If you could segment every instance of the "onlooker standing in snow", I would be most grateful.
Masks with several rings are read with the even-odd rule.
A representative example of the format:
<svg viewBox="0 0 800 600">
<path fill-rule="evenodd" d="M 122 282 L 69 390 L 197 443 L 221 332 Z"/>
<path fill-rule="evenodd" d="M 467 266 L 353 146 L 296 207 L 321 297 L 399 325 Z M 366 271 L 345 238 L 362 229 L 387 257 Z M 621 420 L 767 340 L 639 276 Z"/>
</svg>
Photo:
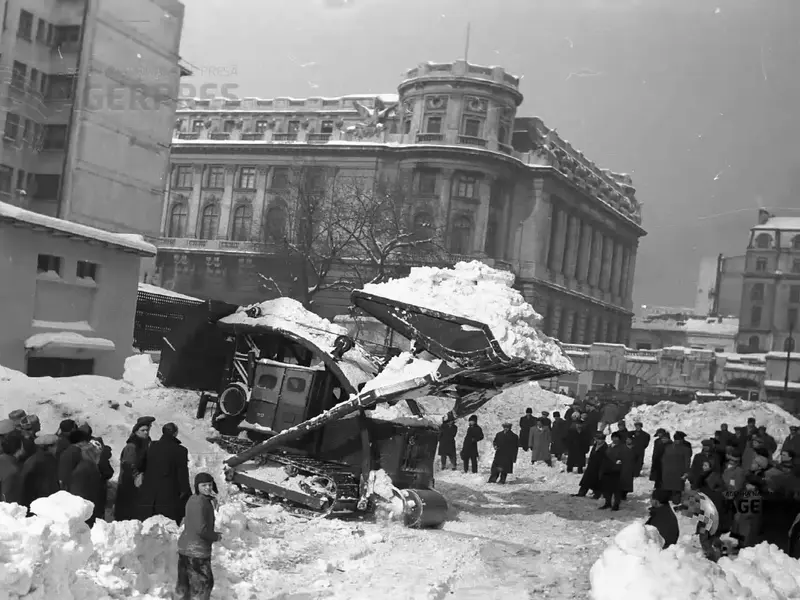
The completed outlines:
<svg viewBox="0 0 800 600">
<path fill-rule="evenodd" d="M 621 499 L 621 481 L 624 457 L 624 447 L 620 442 L 622 437 L 618 431 L 611 433 L 611 446 L 606 450 L 604 459 L 601 466 L 601 484 L 603 495 L 605 501 L 603 505 L 598 508 L 602 509 L 610 509 L 614 511 L 619 510 Z"/>
<path fill-rule="evenodd" d="M 553 413 L 553 422 L 551 428 L 551 454 L 555 456 L 556 460 L 561 460 L 563 454 L 567 452 L 566 438 L 569 426 L 567 422 L 561 418 L 560 413 L 557 411 Z"/>
<path fill-rule="evenodd" d="M 641 474 L 646 449 L 649 445 L 651 437 L 648 433 L 643 430 L 643 424 L 637 421 L 634 425 L 634 430 L 631 434 L 631 438 L 633 439 L 633 476 L 638 478 Z"/>
<path fill-rule="evenodd" d="M 49 496 L 59 491 L 58 470 L 58 462 L 55 455 L 58 436 L 51 434 L 39 436 L 35 439 L 37 451 L 24 462 L 21 471 L 22 500 L 25 506 L 29 507 L 34 500 Z"/>
<path fill-rule="evenodd" d="M 477 444 L 485 438 L 482 430 L 478 423 L 478 418 L 475 414 L 469 417 L 468 424 L 460 455 L 463 462 L 464 473 L 468 473 L 470 464 L 472 473 L 478 473 L 477 464 L 479 453 Z"/>
<path fill-rule="evenodd" d="M 790 432 L 786 439 L 784 441 L 781 447 L 781 450 L 791 450 L 796 457 L 800 456 L 800 434 L 797 426 L 790 426 L 789 430 Z"/>
<path fill-rule="evenodd" d="M 114 519 L 117 521 L 132 520 L 137 518 L 138 512 L 137 508 L 140 488 L 142 484 L 147 450 L 150 444 L 150 430 L 155 417 L 139 417 L 120 455 L 120 469 L 114 511 Z"/>
<path fill-rule="evenodd" d="M 56 433 L 59 438 L 56 450 L 56 458 L 59 459 L 64 450 L 71 445 L 70 437 L 73 431 L 77 429 L 77 425 L 73 419 L 66 419 L 62 420 Z"/>
<path fill-rule="evenodd" d="M 440 427 L 438 438 L 438 454 L 441 458 L 441 467 L 443 471 L 446 467 L 448 457 L 452 466 L 453 471 L 457 469 L 456 460 L 456 437 L 458 429 L 455 423 L 454 414 L 450 411 Z"/>
<path fill-rule="evenodd" d="M 592 491 L 594 499 L 599 499 L 601 495 L 601 483 L 602 467 L 607 449 L 605 441 L 605 435 L 599 431 L 594 431 L 594 445 L 589 456 L 586 468 L 582 478 L 579 484 L 579 492 L 573 496 L 580 497 L 586 497 L 588 490 Z"/>
<path fill-rule="evenodd" d="M 98 515 L 97 506 L 103 504 L 99 494 L 103 486 L 103 479 L 100 472 L 99 465 L 101 450 L 90 442 L 90 435 L 87 430 L 78 428 L 72 431 L 70 435 L 71 445 L 64 450 L 59 459 L 58 474 L 61 489 L 92 502 L 96 508 L 87 524 L 91 527 L 94 523 Z"/>
<path fill-rule="evenodd" d="M 678 430 L 674 435 L 674 441 L 665 445 L 661 462 L 662 467 L 661 480 L 661 489 L 671 492 L 673 502 L 679 504 L 689 475 L 689 471 L 692 454 L 691 447 L 684 442 L 685 434 Z"/>
<path fill-rule="evenodd" d="M 628 494 L 634 492 L 634 472 L 635 464 L 634 460 L 635 456 L 634 439 L 630 436 L 625 439 L 623 456 L 623 461 L 620 482 L 621 500 L 627 500 Z"/>
<path fill-rule="evenodd" d="M 37 449 L 35 442 L 36 437 L 39 433 L 41 429 L 41 424 L 37 415 L 26 415 L 21 418 L 19 426 L 20 431 L 23 437 L 23 447 L 25 451 L 23 462 L 36 453 Z"/>
<path fill-rule="evenodd" d="M 762 425 L 763 426 L 758 427 L 757 432 L 759 437 L 762 441 L 770 457 L 774 456 L 774 455 L 777 450 L 778 446 L 777 442 L 774 437 L 767 432 L 766 427 Z"/>
<path fill-rule="evenodd" d="M 184 527 L 178 541 L 178 575 L 176 589 L 176 600 L 209 600 L 214 584 L 213 572 L 211 567 L 212 545 L 221 539 L 221 534 L 215 531 L 215 502 L 214 495 L 218 491 L 212 476 L 207 473 L 200 473 L 195 476 L 194 494 L 186 502 Z"/>
<path fill-rule="evenodd" d="M 85 432 L 88 437 L 88 442 L 98 450 L 97 460 L 97 464 L 100 475 L 100 484 L 94 510 L 94 514 L 95 518 L 105 519 L 108 495 L 108 482 L 114 476 L 114 471 L 110 463 L 111 453 L 111 449 L 105 445 L 102 438 L 93 436 L 93 431 L 91 427 L 88 423 L 83 423 L 79 429 Z"/>
<path fill-rule="evenodd" d="M 186 502 L 191 494 L 188 469 L 188 452 L 177 437 L 178 429 L 174 423 L 167 423 L 162 428 L 162 437 L 157 441 L 150 444 L 146 454 L 146 467 L 140 492 L 140 520 L 145 520 L 150 517 L 159 514 L 175 521 L 179 526 L 183 519 Z"/>
<path fill-rule="evenodd" d="M 489 483 L 496 483 L 499 475 L 499 483 L 505 484 L 508 474 L 513 472 L 513 466 L 517 459 L 519 447 L 519 438 L 512 430 L 512 424 L 508 422 L 502 424 L 503 430 L 495 435 L 493 444 L 495 452 L 490 474 Z"/>
<path fill-rule="evenodd" d="M 20 479 L 21 464 L 20 459 L 24 452 L 21 434 L 17 431 L 9 431 L 0 440 L 0 473 L 0 501 L 10 503 L 22 504 L 22 491 Z"/>
<path fill-rule="evenodd" d="M 680 531 L 677 517 L 669 503 L 670 499 L 670 493 L 663 490 L 653 490 L 651 501 L 650 515 L 645 524 L 655 527 L 664 540 L 663 548 L 665 549 L 677 543 Z"/>
<path fill-rule="evenodd" d="M 529 446 L 531 449 L 531 463 L 534 464 L 537 462 L 545 462 L 548 466 L 552 466 L 552 461 L 550 452 L 551 438 L 551 429 L 547 427 L 544 419 L 539 419 L 535 427 L 530 430 L 529 437 Z"/>
<path fill-rule="evenodd" d="M 591 442 L 587 436 L 587 431 L 583 422 L 578 421 L 568 429 L 566 442 L 568 455 L 566 469 L 568 473 L 572 472 L 574 468 L 577 468 L 577 473 L 582 475 L 586 462 L 586 455 Z"/>
<path fill-rule="evenodd" d="M 720 438 L 724 447 L 731 445 L 735 445 L 735 435 L 729 431 L 729 427 L 727 423 L 722 423 L 720 426 L 720 430 L 721 434 Z"/>
<path fill-rule="evenodd" d="M 626 424 L 624 420 L 620 420 L 617 424 L 617 431 L 620 435 L 620 444 L 624 444 L 627 438 L 631 433 L 627 428 Z"/>
<path fill-rule="evenodd" d="M 542 411 L 538 421 L 543 423 L 543 425 L 549 429 L 552 427 L 552 423 L 550 418 L 549 417 L 549 412 L 547 411 Z"/>
<path fill-rule="evenodd" d="M 525 451 L 529 450 L 529 433 L 530 431 L 536 423 L 536 419 L 532 414 L 532 408 L 527 408 L 525 416 L 521 417 L 519 422 L 520 430 L 519 438 L 521 447 Z"/>
<path fill-rule="evenodd" d="M 689 472 L 689 482 L 693 490 L 697 489 L 700 483 L 701 478 L 705 473 L 702 466 L 707 462 L 711 464 L 714 471 L 718 473 L 719 469 L 716 455 L 713 449 L 713 440 L 703 440 L 701 444 L 701 451 L 694 456 L 692 460 Z"/>
<path fill-rule="evenodd" d="M 649 479 L 654 482 L 654 489 L 660 489 L 662 481 L 662 459 L 664 451 L 667 445 L 671 443 L 670 434 L 662 428 L 658 428 L 655 434 L 656 436 L 652 457 L 650 475 Z"/>
</svg>

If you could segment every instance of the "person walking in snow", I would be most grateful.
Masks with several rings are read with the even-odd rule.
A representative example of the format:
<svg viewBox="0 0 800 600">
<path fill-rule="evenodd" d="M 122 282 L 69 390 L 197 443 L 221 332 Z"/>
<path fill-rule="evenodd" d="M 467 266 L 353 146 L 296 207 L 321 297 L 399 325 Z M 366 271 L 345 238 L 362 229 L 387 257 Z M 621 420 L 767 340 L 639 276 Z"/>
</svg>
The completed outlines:
<svg viewBox="0 0 800 600">
<path fill-rule="evenodd" d="M 505 484 L 508 474 L 513 473 L 513 468 L 518 456 L 519 446 L 519 438 L 512 430 L 512 425 L 509 421 L 502 424 L 503 430 L 496 434 L 493 443 L 495 453 L 491 468 L 489 483 L 495 483 L 499 480 L 499 484 Z"/>
<path fill-rule="evenodd" d="M 529 444 L 529 436 L 530 430 L 536 425 L 536 418 L 534 417 L 532 408 L 527 408 L 525 416 L 521 417 L 519 422 L 520 432 L 519 437 L 520 441 L 520 445 L 524 451 L 528 451 L 530 447 Z"/>
<path fill-rule="evenodd" d="M 478 443 L 484 439 L 484 435 L 482 430 L 478 423 L 478 417 L 475 415 L 469 416 L 468 425 L 460 454 L 463 462 L 464 473 L 468 473 L 470 465 L 472 473 L 478 473 L 477 464 L 479 456 Z"/>
<path fill-rule="evenodd" d="M 640 477 L 643 465 L 646 449 L 649 445 L 651 437 L 647 432 L 643 430 L 643 424 L 637 421 L 634 425 L 634 431 L 630 434 L 633 441 L 633 477 Z"/>
<path fill-rule="evenodd" d="M 441 459 L 441 467 L 443 471 L 446 467 L 449 458 L 453 470 L 457 470 L 456 457 L 456 438 L 458 430 L 453 413 L 449 412 L 442 424 L 439 431 L 438 438 L 438 454 Z"/>
<path fill-rule="evenodd" d="M 551 428 L 551 454 L 555 456 L 556 460 L 561 460 L 563 454 L 567 452 L 566 438 L 569 426 L 567 422 L 561 418 L 560 413 L 557 411 L 553 413 L 553 422 Z"/>
<path fill-rule="evenodd" d="M 146 453 L 143 483 L 140 490 L 139 519 L 143 521 L 154 515 L 162 515 L 175 521 L 180 526 L 184 516 L 185 503 L 191 494 L 188 469 L 188 452 L 177 437 L 178 429 L 174 423 L 167 423 L 162 428 L 162 437 L 157 441 L 150 444 Z"/>
<path fill-rule="evenodd" d="M 209 600 L 214 586 L 214 579 L 211 564 L 212 549 L 213 543 L 220 541 L 222 537 L 215 529 L 215 495 L 218 491 L 213 478 L 209 473 L 200 473 L 195 476 L 194 493 L 186 502 L 184 527 L 178 540 L 178 574 L 175 595 L 176 600 Z"/>
<path fill-rule="evenodd" d="M 150 434 L 152 424 L 156 418 L 146 416 L 138 419 L 133 428 L 120 455 L 120 469 L 114 511 L 114 519 L 118 521 L 133 520 L 138 516 L 138 507 L 139 493 L 143 480 L 143 475 L 145 468 L 145 457 L 151 441 Z"/>
<path fill-rule="evenodd" d="M 590 489 L 593 494 L 593 499 L 599 499 L 602 491 L 601 479 L 602 475 L 602 468 L 608 446 L 605 441 L 605 435 L 600 431 L 594 431 L 594 444 L 588 458 L 587 466 L 579 483 L 579 491 L 572 496 L 579 497 L 585 497 Z"/>
<path fill-rule="evenodd" d="M 64 450 L 59 458 L 58 475 L 61 489 L 92 502 L 95 508 L 91 517 L 87 521 L 87 525 L 92 526 L 99 515 L 97 507 L 103 504 L 100 495 L 103 484 L 103 480 L 99 466 L 101 451 L 90 440 L 90 433 L 84 428 L 79 428 L 72 431 L 70 435 L 71 445 Z"/>
<path fill-rule="evenodd" d="M 12 431 L 4 434 L 0 442 L 0 487 L 0 501 L 10 503 L 22 504 L 22 490 L 20 480 L 20 474 L 21 468 L 20 459 L 24 452 L 21 434 L 17 431 Z"/>
<path fill-rule="evenodd" d="M 58 462 L 55 455 L 58 436 L 51 434 L 47 434 L 36 437 L 35 442 L 37 449 L 33 456 L 26 459 L 22 466 L 21 472 L 22 500 L 24 505 L 29 508 L 32 502 L 40 498 L 47 497 L 59 491 L 58 470 Z"/>
<path fill-rule="evenodd" d="M 529 437 L 529 446 L 531 450 L 531 463 L 534 464 L 538 462 L 545 462 L 548 466 L 552 466 L 552 461 L 550 452 L 551 440 L 551 429 L 547 427 L 544 419 L 539 419 L 535 427 L 530 430 Z"/>
</svg>

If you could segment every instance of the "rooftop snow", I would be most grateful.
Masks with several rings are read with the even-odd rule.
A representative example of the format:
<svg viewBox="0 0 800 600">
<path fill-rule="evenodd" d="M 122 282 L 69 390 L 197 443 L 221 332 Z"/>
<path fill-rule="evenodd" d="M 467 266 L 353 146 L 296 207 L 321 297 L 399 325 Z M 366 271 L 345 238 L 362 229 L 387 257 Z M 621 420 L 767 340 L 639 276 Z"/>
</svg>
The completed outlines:
<svg viewBox="0 0 800 600">
<path fill-rule="evenodd" d="M 60 331 L 34 334 L 26 340 L 24 346 L 26 350 L 37 350 L 45 348 L 52 345 L 59 347 L 79 348 L 88 350 L 111 351 L 115 350 L 115 344 L 110 340 L 104 338 L 88 337 L 82 335 L 74 331 Z"/>
<path fill-rule="evenodd" d="M 34 228 L 39 227 L 81 238 L 88 241 L 100 242 L 106 245 L 145 256 L 155 256 L 157 252 L 156 247 L 144 241 L 141 236 L 133 234 L 118 234 L 65 220 L 33 212 L 4 202 L 0 202 L 0 220 L 22 223 Z"/>
<path fill-rule="evenodd" d="M 736 336 L 740 324 L 738 318 L 725 318 L 687 317 L 683 319 L 651 317 L 652 318 L 634 318 L 632 328 L 636 330 L 665 331 L 681 331 L 691 334 L 704 334 L 730 336 Z"/>
<path fill-rule="evenodd" d="M 175 298 L 202 303 L 203 301 L 197 298 L 182 294 L 153 285 L 144 283 L 138 283 L 138 289 L 140 292 L 168 297 Z"/>
<path fill-rule="evenodd" d="M 800 217 L 772 217 L 765 223 L 752 227 L 753 230 L 795 230 L 800 231 Z"/>
</svg>

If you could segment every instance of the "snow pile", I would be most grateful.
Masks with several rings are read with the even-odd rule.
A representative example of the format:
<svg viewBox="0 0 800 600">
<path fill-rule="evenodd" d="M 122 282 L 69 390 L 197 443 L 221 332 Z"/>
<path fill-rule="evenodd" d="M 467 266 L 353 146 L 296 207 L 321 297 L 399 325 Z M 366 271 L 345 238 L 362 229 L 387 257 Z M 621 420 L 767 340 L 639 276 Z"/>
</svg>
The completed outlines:
<svg viewBox="0 0 800 600">
<path fill-rule="evenodd" d="M 414 358 L 410 353 L 404 352 L 390 360 L 378 376 L 374 379 L 368 382 L 362 389 L 362 393 L 376 389 L 390 386 L 394 384 L 418 378 L 422 378 L 435 373 L 441 364 L 441 360 L 435 360 L 431 361 Z"/>
<path fill-rule="evenodd" d="M 723 558 L 716 564 L 704 558 L 698 551 L 687 546 L 682 542 L 665 550 L 661 549 L 663 540 L 655 529 L 637 521 L 621 531 L 590 570 L 593 600 L 666 600 L 696 598 L 707 600 L 754 599 L 780 599 L 800 596 L 800 562 L 790 558 L 776 548 L 765 543 L 743 550 L 735 559 Z"/>
<path fill-rule="evenodd" d="M 24 346 L 26 350 L 37 350 L 42 349 L 52 344 L 84 349 L 91 349 L 111 351 L 115 350 L 115 344 L 110 340 L 104 338 L 88 337 L 73 331 L 59 331 L 34 334 L 25 340 Z"/>
<path fill-rule="evenodd" d="M 478 261 L 457 263 L 453 269 L 429 267 L 413 267 L 408 277 L 377 284 L 367 284 L 363 291 L 385 298 L 481 322 L 488 324 L 503 350 L 509 355 L 547 364 L 570 372 L 575 370 L 571 360 L 563 353 L 557 342 L 538 331 L 536 327 L 542 318 L 524 299 L 520 292 L 512 288 L 514 277 L 512 273 L 496 270 Z"/>
<path fill-rule="evenodd" d="M 153 362 L 151 356 L 145 353 L 130 356 L 125 360 L 124 367 L 123 381 L 130 384 L 135 388 L 143 390 L 156 388 L 160 386 L 157 379 L 158 365 Z"/>
</svg>

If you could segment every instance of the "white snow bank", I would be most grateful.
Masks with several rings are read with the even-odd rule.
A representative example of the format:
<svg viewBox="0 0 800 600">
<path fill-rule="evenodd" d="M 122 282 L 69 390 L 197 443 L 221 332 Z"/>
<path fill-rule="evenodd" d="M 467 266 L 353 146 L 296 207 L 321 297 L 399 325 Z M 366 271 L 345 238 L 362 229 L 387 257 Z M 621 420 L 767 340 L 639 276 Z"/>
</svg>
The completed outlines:
<svg viewBox="0 0 800 600">
<path fill-rule="evenodd" d="M 48 497 L 37 499 L 31 503 L 31 512 L 36 515 L 55 522 L 62 523 L 81 523 L 86 521 L 92 514 L 94 507 L 93 503 L 82 498 L 71 494 L 62 490 Z"/>
<path fill-rule="evenodd" d="M 717 565 L 706 559 L 698 551 L 686 545 L 686 540 L 665 550 L 661 549 L 663 540 L 655 529 L 638 522 L 628 526 L 620 532 L 591 569 L 592 599 L 597 600 L 670 600 L 700 598 L 704 600 L 722 600 L 741 599 L 778 600 L 800 596 L 800 561 L 792 559 L 766 543 L 744 550 L 734 559 L 722 558 Z"/>
<path fill-rule="evenodd" d="M 429 267 L 413 267 L 408 277 L 388 281 L 384 283 L 364 285 L 364 291 L 379 296 L 405 303 L 486 323 L 491 329 L 503 350 L 509 355 L 547 364 L 566 371 L 576 370 L 571 360 L 564 354 L 556 341 L 540 332 L 537 327 L 542 318 L 524 298 L 520 292 L 512 288 L 514 277 L 512 273 L 496 270 L 478 261 L 457 263 L 453 269 Z"/>
<path fill-rule="evenodd" d="M 123 380 L 133 386 L 134 388 L 143 390 L 156 388 L 160 385 L 157 379 L 158 365 L 153 363 L 151 355 L 145 353 L 133 355 L 129 357 L 125 360 L 124 367 Z"/>
<path fill-rule="evenodd" d="M 86 349 L 93 349 L 107 351 L 111 351 L 115 350 L 115 344 L 110 340 L 104 338 L 88 337 L 73 331 L 60 331 L 35 334 L 26 339 L 24 346 L 26 350 L 36 350 L 44 348 L 50 345 L 58 345 Z"/>
</svg>

